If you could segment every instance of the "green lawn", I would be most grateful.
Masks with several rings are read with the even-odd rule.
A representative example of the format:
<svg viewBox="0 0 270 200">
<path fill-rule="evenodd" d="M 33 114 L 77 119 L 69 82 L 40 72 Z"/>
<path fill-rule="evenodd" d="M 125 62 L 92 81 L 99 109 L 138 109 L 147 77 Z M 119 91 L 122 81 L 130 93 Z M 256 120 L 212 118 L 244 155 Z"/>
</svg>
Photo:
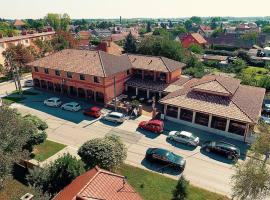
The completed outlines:
<svg viewBox="0 0 270 200">
<path fill-rule="evenodd" d="M 21 94 L 26 95 L 35 95 L 40 94 L 38 92 L 28 91 L 30 90 L 25 90 L 21 92 L 23 93 Z M 19 91 L 17 90 L 16 90 L 12 92 L 12 94 L 19 95 L 20 95 Z"/>
<path fill-rule="evenodd" d="M 15 200 L 20 199 L 21 196 L 25 194 L 30 192 L 31 194 L 31 190 L 27 186 L 16 180 L 10 177 L 6 179 L 4 183 L 4 188 L 0 190 L 0 200 Z"/>
<path fill-rule="evenodd" d="M 139 194 L 146 200 L 168 200 L 172 199 L 172 192 L 177 184 L 176 180 L 166 177 L 162 175 L 145 170 L 128 165 L 124 165 L 119 171 L 119 173 L 127 177 L 128 182 L 132 185 Z M 208 191 L 191 185 L 189 187 L 189 195 L 188 199 L 191 200 L 229 200 L 227 197 L 214 193 Z"/>
<path fill-rule="evenodd" d="M 257 67 L 249 66 L 243 70 L 242 73 L 245 74 L 251 75 L 254 74 L 256 79 L 259 80 L 263 75 L 267 75 L 269 72 L 269 70 L 261 67 Z"/>
<path fill-rule="evenodd" d="M 2 98 L 4 104 L 9 105 L 13 103 L 19 102 L 25 99 L 23 96 L 22 98 L 20 97 L 7 96 Z"/>
<path fill-rule="evenodd" d="M 34 150 L 33 152 L 34 156 L 33 158 L 41 162 L 45 160 L 55 154 L 67 146 L 65 145 L 48 140 L 45 141 L 45 142 L 39 145 L 35 146 Z"/>
</svg>

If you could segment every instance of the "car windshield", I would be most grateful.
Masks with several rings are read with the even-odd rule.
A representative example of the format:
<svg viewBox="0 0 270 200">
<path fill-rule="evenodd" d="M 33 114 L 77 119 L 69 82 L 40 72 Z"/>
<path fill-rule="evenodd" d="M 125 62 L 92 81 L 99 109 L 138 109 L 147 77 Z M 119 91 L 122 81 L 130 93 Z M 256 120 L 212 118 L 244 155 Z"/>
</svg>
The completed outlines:
<svg viewBox="0 0 270 200">
<path fill-rule="evenodd" d="M 166 156 L 168 160 L 173 161 L 175 160 L 175 154 L 174 154 L 170 152 L 169 152 L 165 154 L 167 155 Z"/>
</svg>

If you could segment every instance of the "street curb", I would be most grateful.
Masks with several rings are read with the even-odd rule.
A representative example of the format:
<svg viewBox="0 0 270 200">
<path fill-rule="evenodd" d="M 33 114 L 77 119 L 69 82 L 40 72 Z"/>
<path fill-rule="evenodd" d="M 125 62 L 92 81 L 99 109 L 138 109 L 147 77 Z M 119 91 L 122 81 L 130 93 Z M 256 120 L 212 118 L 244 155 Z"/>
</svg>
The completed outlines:
<svg viewBox="0 0 270 200">
<path fill-rule="evenodd" d="M 0 83 L 0 86 L 6 85 L 12 83 L 14 83 L 14 80 L 11 80 L 7 81 Z M 24 76 L 23 77 L 22 75 L 21 80 L 26 79 L 32 77 L 32 75 L 30 74 Z"/>
</svg>

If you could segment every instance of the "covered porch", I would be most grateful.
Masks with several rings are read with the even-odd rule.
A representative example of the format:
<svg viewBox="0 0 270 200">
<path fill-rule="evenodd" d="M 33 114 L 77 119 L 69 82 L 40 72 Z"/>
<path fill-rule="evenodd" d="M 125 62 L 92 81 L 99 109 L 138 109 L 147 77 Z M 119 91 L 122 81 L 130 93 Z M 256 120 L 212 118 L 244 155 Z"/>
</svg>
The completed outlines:
<svg viewBox="0 0 270 200">
<path fill-rule="evenodd" d="M 164 105 L 164 114 L 167 119 L 185 124 L 190 125 L 206 130 L 208 130 L 215 133 L 222 134 L 226 136 L 231 137 L 235 139 L 242 140 L 246 141 L 246 137 L 250 137 L 250 123 L 241 121 L 235 120 L 231 118 L 227 118 L 220 116 L 213 115 L 210 113 L 204 113 L 193 110 L 183 108 L 169 105 Z"/>
</svg>

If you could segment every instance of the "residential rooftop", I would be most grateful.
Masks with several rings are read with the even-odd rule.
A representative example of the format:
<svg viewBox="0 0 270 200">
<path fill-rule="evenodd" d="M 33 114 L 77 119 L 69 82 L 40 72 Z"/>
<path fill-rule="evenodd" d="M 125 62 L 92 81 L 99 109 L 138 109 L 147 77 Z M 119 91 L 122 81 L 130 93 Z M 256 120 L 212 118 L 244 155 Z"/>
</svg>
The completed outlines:
<svg viewBox="0 0 270 200">
<path fill-rule="evenodd" d="M 158 56 L 141 55 L 135 54 L 128 54 L 130 61 L 135 69 L 150 70 L 158 71 L 163 72 L 172 72 L 178 69 L 181 69 L 185 67 L 186 65 L 186 64 L 170 59 L 164 57 Z"/>
<path fill-rule="evenodd" d="M 75 179 L 67 186 L 54 197 L 53 200 L 95 200 L 93 199 L 100 200 L 142 200 L 138 193 L 128 184 L 124 176 L 123 176 L 103 170 L 98 167 L 92 169 L 81 175 Z"/>
<path fill-rule="evenodd" d="M 66 49 L 48 56 L 37 60 L 28 64 L 28 66 L 35 66 L 40 67 L 60 70 L 77 73 L 97 76 L 102 77 L 107 77 L 112 75 L 132 68 L 132 65 L 131 65 L 127 55 L 118 56 L 109 54 L 105 52 L 101 51 L 78 50 L 74 49 Z"/>
<path fill-rule="evenodd" d="M 252 123 L 257 122 L 260 115 L 261 107 L 264 97 L 265 93 L 265 89 L 261 88 L 248 86 L 240 84 L 240 80 L 232 78 L 213 75 L 207 75 L 200 79 L 192 79 L 185 84 L 184 84 L 182 88 L 178 90 L 171 93 L 159 101 L 162 102 L 161 103 L 197 111 L 197 112 L 208 113 L 218 116 L 233 119 L 240 121 Z"/>
</svg>

